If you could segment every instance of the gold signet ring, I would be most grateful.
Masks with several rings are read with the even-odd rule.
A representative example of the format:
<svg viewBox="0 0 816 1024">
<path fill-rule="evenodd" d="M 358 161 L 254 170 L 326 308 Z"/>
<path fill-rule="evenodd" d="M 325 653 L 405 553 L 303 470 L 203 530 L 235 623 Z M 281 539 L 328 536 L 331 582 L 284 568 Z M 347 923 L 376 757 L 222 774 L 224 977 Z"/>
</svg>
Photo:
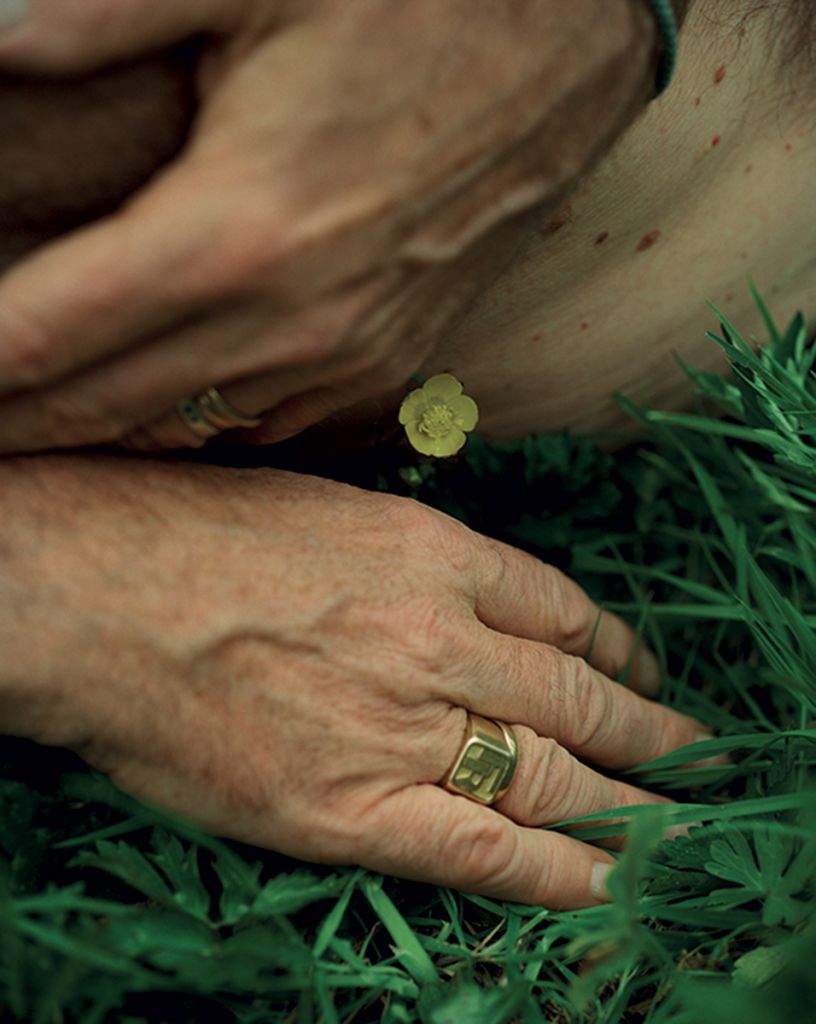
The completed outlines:
<svg viewBox="0 0 816 1024">
<path fill-rule="evenodd" d="M 449 791 L 486 805 L 493 804 L 505 794 L 511 783 L 518 762 L 518 745 L 514 733 L 508 725 L 468 713 L 467 732 L 462 746 L 450 770 L 440 784 Z"/>
</svg>

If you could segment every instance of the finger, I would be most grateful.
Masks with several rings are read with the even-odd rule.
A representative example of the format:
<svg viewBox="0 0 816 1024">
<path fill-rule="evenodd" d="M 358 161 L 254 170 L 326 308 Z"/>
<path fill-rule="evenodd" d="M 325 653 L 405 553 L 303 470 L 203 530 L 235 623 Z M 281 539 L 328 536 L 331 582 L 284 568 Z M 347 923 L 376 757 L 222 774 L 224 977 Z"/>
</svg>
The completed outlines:
<svg viewBox="0 0 816 1024">
<path fill-rule="evenodd" d="M 175 399 L 193 397 L 197 392 L 215 385 L 229 404 L 249 417 L 263 418 L 258 429 L 241 433 L 242 439 L 261 444 L 273 444 L 296 435 L 336 413 L 370 400 L 379 400 L 384 409 L 395 410 L 404 395 L 405 383 L 421 357 L 411 346 L 401 346 L 383 353 L 378 339 L 355 335 L 358 322 L 380 300 L 388 281 L 376 280 L 283 316 L 261 304 L 259 321 L 249 307 L 246 317 L 237 312 L 234 328 L 228 319 L 198 328 L 173 341 L 164 341 L 146 368 L 127 370 L 124 382 L 153 378 L 158 388 L 167 375 L 169 347 L 191 352 L 191 366 L 199 371 L 196 380 L 187 375 L 186 390 Z M 196 446 L 202 443 L 173 409 L 128 436 L 128 445 L 148 451 Z M 246 378 L 229 383 L 241 366 L 260 368 Z M 127 402 L 127 395 L 117 391 L 121 401 Z M 209 377 L 202 382 L 202 369 Z"/>
<path fill-rule="evenodd" d="M 286 442 L 286 450 L 296 462 L 289 464 L 306 464 L 312 460 L 339 457 L 387 443 L 400 435 L 401 431 L 397 416 L 399 407 L 410 387 L 404 383 L 398 387 L 339 409 L 298 433 L 285 429 L 278 430 L 276 426 L 276 409 L 269 416 L 271 429 L 267 429 L 267 417 L 255 432 L 241 434 L 242 441 L 259 445 L 275 443 L 282 439 Z M 293 418 L 298 414 L 298 399 L 294 399 L 291 404 Z M 304 404 L 312 398 L 308 393 L 302 396 Z"/>
<path fill-rule="evenodd" d="M 368 823 L 377 839 L 360 851 L 359 862 L 374 870 L 502 899 L 559 909 L 576 909 L 606 902 L 604 878 L 615 861 L 605 852 L 558 833 L 521 827 L 502 814 L 431 785 L 419 785 L 393 792 L 377 809 L 374 821 Z"/>
<path fill-rule="evenodd" d="M 257 379 L 259 370 L 277 365 L 277 373 L 259 377 L 271 391 L 261 402 L 278 402 L 299 389 L 302 381 L 340 374 L 336 363 L 345 357 L 351 373 L 366 353 L 354 352 L 321 363 L 320 352 L 331 347 L 377 291 L 373 284 L 339 297 L 328 299 L 310 309 L 278 317 L 265 301 L 247 302 L 226 312 L 196 319 L 189 325 L 40 390 L 19 393 L 4 400 L 0 428 L 0 452 L 36 451 L 116 441 L 167 412 L 180 401 L 217 385 L 232 396 L 228 382 L 236 378 Z M 181 420 L 173 429 L 168 447 L 196 447 L 199 442 Z M 134 447 L 150 450 L 162 447 L 141 431 L 138 440 L 128 439 Z M 244 403 L 245 392 L 239 389 L 234 405 L 251 416 L 257 411 L 253 402 Z"/>
<path fill-rule="evenodd" d="M 294 380 L 287 384 L 283 378 L 293 376 L 282 371 L 279 379 L 262 381 L 255 380 L 219 388 L 220 393 L 232 407 L 249 417 L 259 417 L 263 421 L 257 429 L 241 429 L 241 439 L 257 444 L 273 444 L 287 439 L 321 422 L 333 414 L 356 403 L 361 398 L 355 386 L 311 388 L 300 394 L 285 394 L 286 390 L 292 390 L 298 385 Z M 200 446 L 203 442 L 174 410 L 126 437 L 129 447 L 147 451 L 169 450 Z"/>
<path fill-rule="evenodd" d="M 518 743 L 518 764 L 508 792 L 493 806 L 498 811 L 525 826 L 551 825 L 571 818 L 598 813 L 609 809 L 672 802 L 667 798 L 609 778 L 587 767 L 554 740 L 542 737 L 526 726 L 518 725 L 512 727 Z M 620 816 L 609 820 L 621 820 Z"/>
<path fill-rule="evenodd" d="M 225 270 L 216 265 L 204 270 L 205 261 L 218 262 L 202 240 L 209 234 L 217 236 L 237 212 L 229 203 L 197 185 L 193 173 L 188 177 L 186 164 L 182 159 L 120 212 L 42 248 L 0 278 L 0 387 L 4 392 L 41 387 L 59 377 L 123 351 L 146 339 L 168 331 L 209 309 L 220 310 L 229 287 L 224 281 Z"/>
<path fill-rule="evenodd" d="M 396 367 L 393 363 L 344 381 L 345 370 L 335 366 L 335 361 L 260 375 L 218 389 L 231 406 L 248 416 L 262 418 L 259 428 L 240 431 L 240 440 L 255 444 L 274 444 L 290 438 L 339 414 L 359 410 L 359 420 L 364 414 L 367 425 L 379 421 L 383 427 L 388 416 L 396 422 L 396 411 L 407 390 L 406 383 L 414 361 L 409 356 Z M 197 446 L 201 441 L 174 410 L 129 436 L 128 441 L 133 447 L 153 451 Z M 367 437 L 374 438 L 369 430 Z"/>
<path fill-rule="evenodd" d="M 18 392 L 2 401 L 3 415 L 0 419 L 0 452 L 36 451 L 117 441 L 129 430 L 153 419 L 182 398 L 206 389 L 225 369 L 225 356 L 240 367 L 245 343 L 255 340 L 257 329 L 251 311 L 244 311 L 239 317 L 219 317 L 153 340 L 150 344 L 136 348 L 74 375 L 68 376 L 40 390 Z"/>
<path fill-rule="evenodd" d="M 27 5 L 19 4 L 21 17 L 0 36 L 0 64 L 5 68 L 29 73 L 72 74 L 91 71 L 127 58 L 158 50 L 201 34 L 224 34 L 232 30 L 246 14 L 246 4 L 238 2 L 224 3 L 220 0 L 198 0 L 194 3 L 146 3 L 141 0 L 62 0 L 30 0 Z"/>
<path fill-rule="evenodd" d="M 620 770 L 634 767 L 694 742 L 705 728 L 697 720 L 645 698 L 615 682 L 577 656 L 566 654 L 553 646 L 510 636 L 481 627 L 460 654 L 459 679 L 453 686 L 453 699 L 484 717 L 523 723 L 544 737 L 550 737 L 576 755 L 605 768 Z"/>
<path fill-rule="evenodd" d="M 617 676 L 631 663 L 627 684 L 652 696 L 659 690 L 661 673 L 657 659 L 643 644 L 629 625 L 614 614 L 603 610 L 588 597 L 584 591 L 559 570 L 512 546 L 486 538 L 482 558 L 473 561 L 475 609 L 480 621 L 500 632 L 550 644 L 567 653 L 587 658 L 591 664 L 610 677 Z"/>
</svg>

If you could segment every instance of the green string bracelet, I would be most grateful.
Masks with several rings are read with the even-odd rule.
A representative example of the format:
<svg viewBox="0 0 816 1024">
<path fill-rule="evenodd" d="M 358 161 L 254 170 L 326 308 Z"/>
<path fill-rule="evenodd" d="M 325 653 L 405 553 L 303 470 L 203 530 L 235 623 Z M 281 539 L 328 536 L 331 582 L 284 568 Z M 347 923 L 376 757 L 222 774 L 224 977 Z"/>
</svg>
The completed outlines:
<svg viewBox="0 0 816 1024">
<path fill-rule="evenodd" d="M 677 63 L 679 35 L 679 28 L 671 0 L 650 0 L 651 5 L 662 43 L 662 50 L 657 72 L 656 95 L 660 95 L 667 87 L 672 79 Z"/>
</svg>

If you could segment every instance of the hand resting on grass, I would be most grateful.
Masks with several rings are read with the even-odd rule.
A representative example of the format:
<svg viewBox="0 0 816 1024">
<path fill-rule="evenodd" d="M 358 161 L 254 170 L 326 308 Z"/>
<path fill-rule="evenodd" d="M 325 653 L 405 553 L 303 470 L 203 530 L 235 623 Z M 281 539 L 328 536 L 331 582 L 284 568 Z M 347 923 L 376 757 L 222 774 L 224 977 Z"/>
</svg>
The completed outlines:
<svg viewBox="0 0 816 1024">
<path fill-rule="evenodd" d="M 602 774 L 644 762 L 699 739 L 700 724 L 610 679 L 629 659 L 635 641 L 628 625 L 596 608 L 564 575 L 523 553 L 475 534 L 454 520 L 406 499 L 359 490 L 330 481 L 267 470 L 245 471 L 99 458 L 43 457 L 0 462 L 0 498 L 6 523 L 0 557 L 0 720 L 4 731 L 72 749 L 130 793 L 182 814 L 215 832 L 312 861 L 350 864 L 518 901 L 557 907 L 586 907 L 604 898 L 601 874 L 613 859 L 603 849 L 536 827 L 613 807 L 664 800 Z M 513 724 L 520 746 L 518 770 L 507 794 L 491 809 L 438 787 L 456 755 L 465 731 L 466 709 Z M 633 684 L 652 693 L 658 681 L 653 658 L 641 650 L 634 659 Z"/>
</svg>

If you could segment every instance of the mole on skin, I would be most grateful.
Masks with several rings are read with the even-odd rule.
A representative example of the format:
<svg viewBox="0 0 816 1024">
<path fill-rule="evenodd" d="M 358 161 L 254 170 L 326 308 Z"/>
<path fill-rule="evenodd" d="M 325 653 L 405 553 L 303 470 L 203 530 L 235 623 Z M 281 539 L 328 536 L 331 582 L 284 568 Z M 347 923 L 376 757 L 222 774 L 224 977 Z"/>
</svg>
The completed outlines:
<svg viewBox="0 0 816 1024">
<path fill-rule="evenodd" d="M 548 232 L 554 233 L 560 230 L 566 224 L 572 222 L 573 218 L 573 209 L 571 205 L 567 205 L 561 210 L 557 211 L 549 221 L 546 226 Z"/>
<path fill-rule="evenodd" d="M 636 248 L 636 251 L 641 252 L 648 250 L 657 242 L 661 235 L 660 230 L 654 229 L 642 237 Z"/>
</svg>

